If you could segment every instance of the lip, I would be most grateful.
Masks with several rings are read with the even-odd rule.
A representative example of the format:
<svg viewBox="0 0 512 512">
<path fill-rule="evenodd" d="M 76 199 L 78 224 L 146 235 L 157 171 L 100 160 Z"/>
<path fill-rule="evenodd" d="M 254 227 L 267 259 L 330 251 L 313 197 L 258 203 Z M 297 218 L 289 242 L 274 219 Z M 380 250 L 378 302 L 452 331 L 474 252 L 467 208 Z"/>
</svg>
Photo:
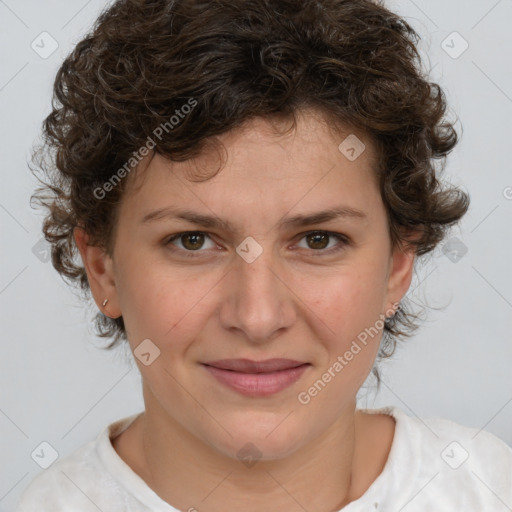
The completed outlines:
<svg viewBox="0 0 512 512">
<path fill-rule="evenodd" d="M 297 381 L 311 364 L 289 359 L 271 359 L 260 361 L 255 361 L 247 359 L 225 359 L 203 363 L 204 368 L 218 381 L 236 391 L 248 396 L 269 396 L 285 389 Z"/>
<path fill-rule="evenodd" d="M 297 367 L 306 363 L 302 361 L 280 358 L 275 358 L 259 361 L 247 359 L 224 359 L 213 361 L 209 361 L 203 364 L 221 369 L 245 373 L 266 373 L 284 370 Z"/>
</svg>

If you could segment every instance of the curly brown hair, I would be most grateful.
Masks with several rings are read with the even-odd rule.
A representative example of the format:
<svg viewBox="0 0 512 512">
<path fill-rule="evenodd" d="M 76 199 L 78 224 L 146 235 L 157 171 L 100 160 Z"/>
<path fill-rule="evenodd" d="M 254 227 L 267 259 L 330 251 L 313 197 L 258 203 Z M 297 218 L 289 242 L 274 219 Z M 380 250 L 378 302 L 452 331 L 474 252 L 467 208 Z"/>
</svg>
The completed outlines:
<svg viewBox="0 0 512 512">
<path fill-rule="evenodd" d="M 52 249 L 52 262 L 57 271 L 89 297 L 88 280 L 73 239 L 73 228 L 82 226 L 90 237 L 90 242 L 112 253 L 116 214 L 127 180 L 105 189 L 104 185 L 136 155 L 159 126 L 167 126 L 159 138 L 152 136 L 153 152 L 178 162 L 197 156 L 216 137 L 255 117 L 283 116 L 295 122 L 297 112 L 312 107 L 333 124 L 352 127 L 374 141 L 380 160 L 376 175 L 387 214 L 392 246 L 412 244 L 418 257 L 429 253 L 443 240 L 448 229 L 467 212 L 470 197 L 461 190 L 441 184 L 436 160 L 444 159 L 459 140 L 453 124 L 445 120 L 446 98 L 440 86 L 427 80 L 417 48 L 419 36 L 408 23 L 376 1 L 359 0 L 118 0 L 100 15 L 90 33 L 79 42 L 56 73 L 52 111 L 43 122 L 43 142 L 33 154 L 46 178 L 32 197 L 48 210 L 42 230 Z M 419 319 L 404 298 L 397 313 L 386 321 L 378 358 L 388 357 L 394 352 L 397 336 L 410 337 Z M 98 312 L 95 321 L 98 336 L 112 339 L 107 350 L 127 339 L 122 317 L 114 320 Z M 168 121 L 193 99 L 196 106 L 175 125 Z M 413 229 L 420 236 L 406 237 L 406 229 Z"/>
</svg>

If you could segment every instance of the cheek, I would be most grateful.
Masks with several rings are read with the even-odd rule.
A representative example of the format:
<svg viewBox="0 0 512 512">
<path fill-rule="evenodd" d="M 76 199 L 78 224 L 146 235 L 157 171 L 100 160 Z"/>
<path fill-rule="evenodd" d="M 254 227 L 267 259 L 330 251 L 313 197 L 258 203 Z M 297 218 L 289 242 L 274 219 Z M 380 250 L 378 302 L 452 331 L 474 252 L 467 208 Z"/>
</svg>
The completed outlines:
<svg viewBox="0 0 512 512">
<path fill-rule="evenodd" d="M 330 334 L 322 339 L 324 354 L 320 362 L 317 375 L 307 384 L 313 387 L 304 390 L 307 394 L 309 389 L 313 394 L 318 393 L 315 407 L 326 407 L 338 412 L 344 403 L 344 398 L 354 396 L 365 380 L 373 367 L 382 336 L 383 321 L 381 315 L 381 308 L 383 287 L 377 285 L 381 282 L 374 269 L 362 270 L 361 271 L 339 276 L 325 292 L 322 297 L 320 293 L 315 301 L 315 311 L 324 323 L 329 326 Z"/>
<path fill-rule="evenodd" d="M 197 268 L 175 267 L 171 272 L 166 265 L 148 264 L 149 258 L 134 254 L 125 258 L 119 265 L 119 298 L 125 324 L 130 341 L 135 344 L 146 338 L 152 339 L 163 350 L 172 345 L 172 351 L 181 352 L 190 339 L 194 338 L 205 324 L 219 309 L 229 293 L 222 289 L 222 272 L 206 271 L 198 275 Z M 287 299 L 294 304 L 298 315 L 297 322 L 309 324 L 329 352 L 343 353 L 361 331 L 374 325 L 381 311 L 383 284 L 382 263 L 367 255 L 361 255 L 357 263 L 338 268 L 329 274 L 318 275 L 290 274 L 290 287 L 292 291 Z"/>
<path fill-rule="evenodd" d="M 187 338 L 185 330 L 192 325 L 204 309 L 206 303 L 205 298 L 210 290 L 215 284 L 215 279 L 211 277 L 207 279 L 188 276 L 185 269 L 174 269 L 172 274 L 168 271 L 162 271 L 155 265 L 145 265 L 137 266 L 135 261 L 126 260 L 120 271 L 120 282 L 123 286 L 118 288 L 119 298 L 125 324 L 131 340 L 135 343 L 138 340 L 149 338 L 162 347 L 172 338 L 174 346 L 180 339 Z"/>
<path fill-rule="evenodd" d="M 318 291 L 310 293 L 311 303 L 315 305 L 315 311 L 338 336 L 341 341 L 356 336 L 362 330 L 373 325 L 380 316 L 384 290 L 382 275 L 373 267 L 357 268 L 357 271 L 343 271 L 329 282 L 328 287 L 323 287 L 323 292 Z"/>
</svg>

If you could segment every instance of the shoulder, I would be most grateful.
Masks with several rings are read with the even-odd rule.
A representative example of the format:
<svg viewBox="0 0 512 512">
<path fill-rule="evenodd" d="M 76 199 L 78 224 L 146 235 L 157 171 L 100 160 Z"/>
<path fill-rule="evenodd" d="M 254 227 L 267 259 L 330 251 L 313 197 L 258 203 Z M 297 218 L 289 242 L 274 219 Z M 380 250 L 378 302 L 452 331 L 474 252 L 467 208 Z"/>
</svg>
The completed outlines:
<svg viewBox="0 0 512 512">
<path fill-rule="evenodd" d="M 124 506 L 123 489 L 105 465 L 105 461 L 101 454 L 110 443 L 110 436 L 123 429 L 130 421 L 131 417 L 119 420 L 105 427 L 101 433 L 93 440 L 78 448 L 70 454 L 58 460 L 35 477 L 24 490 L 20 498 L 16 512 L 57 512 L 73 510 L 88 511 L 108 510 L 114 512 L 123 508 L 115 508 Z"/>
<path fill-rule="evenodd" d="M 386 407 L 381 409 L 368 411 L 388 414 L 394 417 L 396 422 L 395 434 L 389 460 L 389 477 L 395 481 L 403 482 L 408 491 L 403 501 L 413 500 L 417 510 L 463 510 L 470 511 L 493 510 L 509 510 L 512 505 L 512 448 L 505 441 L 485 430 L 462 425 L 452 420 L 437 417 L 423 418 L 407 414 L 398 407 Z"/>
<path fill-rule="evenodd" d="M 499 466 L 502 470 L 507 471 L 512 479 L 512 448 L 503 440 L 486 430 L 463 425 L 449 419 L 437 417 L 423 418 L 408 415 L 400 409 L 393 408 L 395 416 L 403 423 L 407 424 L 407 430 L 421 441 L 420 450 L 444 461 L 447 466 L 453 469 L 458 469 L 467 463 L 474 470 L 478 469 L 485 470 L 492 466 Z"/>
<path fill-rule="evenodd" d="M 427 418 L 422 420 L 430 431 L 427 435 L 424 428 L 425 447 L 423 452 L 425 459 L 431 463 L 432 469 L 439 471 L 432 477 L 439 480 L 434 487 L 446 495 L 455 494 L 457 503 L 469 510 L 509 510 L 512 505 L 512 448 L 500 438 L 481 428 L 468 427 L 447 419 L 439 418 Z M 427 447 L 431 447 L 430 456 L 426 453 Z M 464 497 L 459 496 L 462 492 L 466 493 Z"/>
<path fill-rule="evenodd" d="M 94 440 L 79 448 L 69 455 L 54 462 L 51 466 L 40 473 L 31 481 L 22 494 L 18 505 L 17 512 L 23 512 L 48 511 L 53 510 L 57 511 L 66 510 L 71 506 L 80 510 L 89 510 L 87 500 L 88 487 L 100 476 L 101 472 L 97 466 L 94 454 Z"/>
</svg>

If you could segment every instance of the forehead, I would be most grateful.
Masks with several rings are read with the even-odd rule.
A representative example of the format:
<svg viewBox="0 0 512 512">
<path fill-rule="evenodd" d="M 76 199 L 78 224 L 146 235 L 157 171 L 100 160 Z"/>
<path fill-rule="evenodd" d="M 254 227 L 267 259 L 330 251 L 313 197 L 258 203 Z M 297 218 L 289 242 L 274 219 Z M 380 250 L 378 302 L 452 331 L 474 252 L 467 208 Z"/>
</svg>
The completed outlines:
<svg viewBox="0 0 512 512">
<path fill-rule="evenodd" d="M 196 157 L 183 162 L 172 162 L 158 154 L 144 162 L 133 175 L 122 202 L 129 205 L 129 210 L 147 213 L 149 209 L 174 205 L 197 206 L 203 210 L 222 211 L 235 215 L 242 209 L 260 210 L 260 214 L 296 206 L 302 210 L 318 209 L 318 206 L 335 207 L 341 201 L 347 206 L 371 207 L 371 203 L 379 199 L 376 175 L 377 156 L 372 141 L 361 132 L 329 124 L 327 120 L 314 113 L 299 114 L 294 130 L 288 120 L 255 118 L 236 129 L 218 137 L 221 154 L 212 147 L 207 148 Z M 194 180 L 198 175 L 211 178 L 200 181 Z"/>
</svg>

